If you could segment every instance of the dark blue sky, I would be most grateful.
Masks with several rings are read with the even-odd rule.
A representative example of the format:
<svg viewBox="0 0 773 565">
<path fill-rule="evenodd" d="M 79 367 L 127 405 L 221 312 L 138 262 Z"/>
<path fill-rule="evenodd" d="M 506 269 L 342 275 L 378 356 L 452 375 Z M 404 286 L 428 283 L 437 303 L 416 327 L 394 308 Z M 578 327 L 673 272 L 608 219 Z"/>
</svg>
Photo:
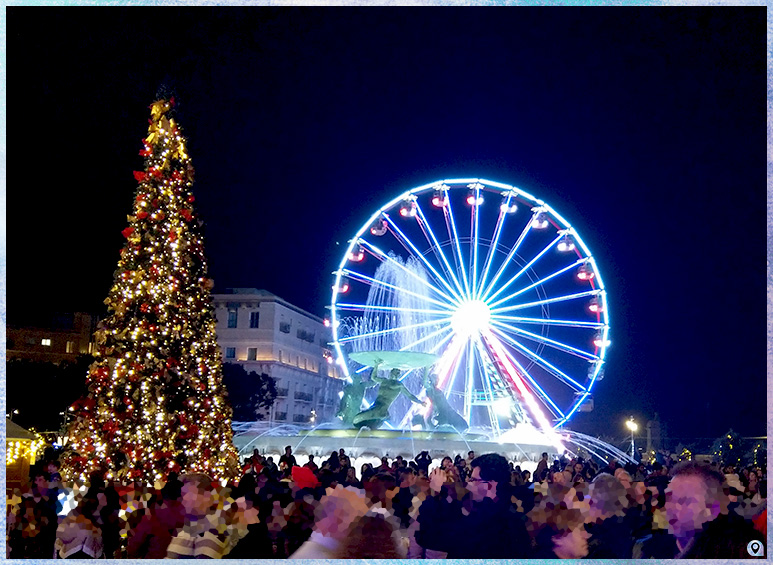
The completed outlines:
<svg viewBox="0 0 773 565">
<path fill-rule="evenodd" d="M 206 248 L 217 292 L 232 286 L 262 287 L 322 316 L 341 247 L 379 204 L 414 186 L 443 178 L 480 177 L 512 184 L 550 203 L 581 232 L 604 274 L 611 306 L 613 346 L 608 354 L 607 377 L 596 389 L 596 411 L 573 420 L 580 431 L 624 435 L 622 421 L 630 412 L 643 420 L 659 412 L 673 438 L 716 437 L 731 427 L 745 435 L 765 434 L 765 229 L 766 203 L 765 8 L 495 8 L 359 9 L 171 8 L 8 8 L 8 316 L 11 323 L 37 311 L 103 310 L 136 185 L 131 172 L 143 165 L 137 154 L 147 127 L 148 107 L 161 83 L 174 88 L 179 102 L 178 120 L 188 138 L 196 173 L 197 206 L 206 223 Z"/>
</svg>

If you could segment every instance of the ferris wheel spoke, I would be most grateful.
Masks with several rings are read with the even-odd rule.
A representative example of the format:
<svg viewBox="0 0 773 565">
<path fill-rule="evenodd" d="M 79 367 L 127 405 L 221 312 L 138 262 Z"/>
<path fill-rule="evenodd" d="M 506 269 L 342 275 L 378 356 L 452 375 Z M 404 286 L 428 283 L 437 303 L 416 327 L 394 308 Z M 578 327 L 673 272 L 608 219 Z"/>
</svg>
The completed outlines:
<svg viewBox="0 0 773 565">
<path fill-rule="evenodd" d="M 398 240 L 410 251 L 414 253 L 435 276 L 437 281 L 444 285 L 452 295 L 456 294 L 452 287 L 448 283 L 429 262 L 426 258 L 416 247 L 413 243 L 398 227 L 388 214 L 383 213 L 383 215 L 392 229 L 394 233 L 399 234 Z"/>
<path fill-rule="evenodd" d="M 360 281 L 363 282 L 374 284 L 400 292 L 430 302 L 439 306 L 445 310 L 452 310 L 451 306 L 446 303 L 441 302 L 435 299 L 416 293 L 395 285 L 388 283 L 349 269 L 341 269 L 341 274 Z"/>
<path fill-rule="evenodd" d="M 556 349 L 561 350 L 579 357 L 594 361 L 600 358 L 597 355 L 590 353 L 561 342 L 524 330 L 501 321 L 495 320 L 491 322 L 501 328 L 505 328 L 519 335 L 529 338 L 533 341 L 538 341 Z"/>
<path fill-rule="evenodd" d="M 495 285 L 514 256 L 530 230 L 534 219 L 537 217 L 535 212 L 526 224 L 506 257 L 497 270 L 493 278 L 484 291 L 479 294 L 479 299 L 483 300 L 483 296 L 488 295 L 493 289 Z M 483 288 L 484 284 L 481 284 L 481 288 Z"/>
<path fill-rule="evenodd" d="M 447 204 L 444 208 L 444 213 L 446 216 L 446 220 L 447 226 L 450 226 L 450 230 L 453 234 L 451 238 L 455 244 L 458 257 L 458 265 L 462 275 L 466 295 L 469 299 L 470 294 L 470 290 L 465 268 L 464 267 L 464 262 L 457 230 L 452 209 L 451 199 L 449 197 Z"/>
<path fill-rule="evenodd" d="M 472 247 L 471 252 L 471 269 L 470 267 L 471 293 L 472 296 L 477 296 L 478 245 L 479 231 L 479 208 L 480 190 L 484 186 L 478 182 L 475 182 L 467 186 L 475 190 L 475 202 L 471 209 L 472 218 L 471 227 L 471 242 Z"/>
<path fill-rule="evenodd" d="M 441 297 L 452 303 L 457 303 L 458 298 L 445 293 L 425 279 L 419 276 L 415 273 L 371 243 L 361 237 L 358 242 L 363 244 L 373 253 L 379 257 L 379 258 L 397 266 L 405 272 L 428 287 Z"/>
<path fill-rule="evenodd" d="M 364 311 L 368 310 L 405 312 L 414 313 L 419 313 L 436 314 L 440 316 L 449 316 L 449 311 L 427 309 L 409 308 L 363 304 L 347 303 L 336 303 L 335 308 L 342 310 Z"/>
<path fill-rule="evenodd" d="M 491 309 L 491 314 L 493 315 L 542 305 L 566 301 L 578 299 L 590 296 L 595 296 L 603 292 L 599 289 L 595 289 L 588 291 L 547 299 L 505 307 Z"/>
<path fill-rule="evenodd" d="M 527 324 L 533 324 L 584 328 L 593 328 L 595 329 L 602 328 L 606 325 L 602 322 L 596 322 L 554 319 L 546 318 L 535 318 L 501 315 L 492 315 L 490 319 L 498 321 L 509 321 Z"/>
<path fill-rule="evenodd" d="M 505 354 L 516 366 L 527 379 L 532 387 L 532 389 L 540 399 L 545 407 L 555 416 L 558 418 L 566 418 L 562 410 L 558 407 L 546 392 L 542 389 L 531 375 L 510 352 L 503 348 Z"/>
<path fill-rule="evenodd" d="M 457 290 L 455 297 L 460 300 L 463 295 L 464 291 L 441 247 L 433 231 L 429 222 L 428 222 L 418 201 L 416 201 L 416 208 L 418 213 L 419 225 L 431 245 L 436 257 L 439 257 L 445 267 L 450 278 L 456 286 Z"/>
<path fill-rule="evenodd" d="M 572 269 L 587 261 L 584 257 L 571 264 L 540 279 L 508 296 L 488 305 L 493 308 L 503 303 L 508 301 L 525 292 L 543 284 L 548 281 Z"/>
<path fill-rule="evenodd" d="M 487 295 L 483 300 L 487 302 L 494 299 L 506 289 L 554 246 L 562 239 L 563 235 L 559 235 L 539 253 L 533 258 L 517 273 L 512 277 L 493 294 L 491 295 Z"/>
<path fill-rule="evenodd" d="M 515 347 L 528 357 L 543 367 L 548 372 L 568 386 L 580 392 L 585 392 L 587 389 L 581 385 L 574 379 L 559 369 L 543 358 L 537 353 L 533 351 L 505 332 L 498 328 L 492 327 L 491 329 L 511 345 Z"/>
<path fill-rule="evenodd" d="M 505 218 L 508 214 L 504 210 L 500 209 L 500 211 L 491 244 L 488 249 L 476 296 L 477 299 L 480 299 L 485 285 L 487 276 L 491 266 L 493 259 L 503 227 Z M 504 206 L 508 207 L 513 196 L 512 193 L 508 193 Z"/>
<path fill-rule="evenodd" d="M 364 338 L 386 335 L 404 330 L 419 328 L 438 324 L 437 320 L 432 320 L 414 324 L 392 327 L 386 329 L 354 335 L 338 339 L 339 343 L 345 343 Z"/>
<path fill-rule="evenodd" d="M 440 322 L 445 326 L 437 330 L 436 330 L 414 342 L 403 347 L 399 350 L 404 351 L 410 350 L 414 347 L 439 335 L 452 329 L 449 320 L 444 322 Z M 452 331 L 451 335 L 454 333 Z"/>
</svg>

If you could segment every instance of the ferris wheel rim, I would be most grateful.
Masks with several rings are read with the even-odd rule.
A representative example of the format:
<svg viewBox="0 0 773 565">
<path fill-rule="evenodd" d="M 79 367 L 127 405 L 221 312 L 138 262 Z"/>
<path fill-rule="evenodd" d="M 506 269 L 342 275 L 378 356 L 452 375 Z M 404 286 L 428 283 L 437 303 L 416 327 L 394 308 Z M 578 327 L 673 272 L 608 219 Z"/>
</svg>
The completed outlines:
<svg viewBox="0 0 773 565">
<path fill-rule="evenodd" d="M 331 315 L 333 343 L 340 365 L 347 378 L 351 378 L 345 359 L 347 358 L 341 346 L 341 337 L 338 331 L 339 321 L 339 291 L 341 280 L 350 271 L 345 268 L 353 249 L 358 245 L 371 245 L 369 241 L 363 237 L 369 228 L 382 219 L 391 222 L 390 212 L 403 202 L 416 198 L 425 193 L 436 190 L 443 190 L 447 191 L 461 189 L 466 186 L 475 185 L 488 192 L 494 192 L 500 195 L 508 193 L 525 200 L 541 210 L 571 234 L 573 240 L 577 246 L 581 259 L 577 261 L 589 264 L 595 276 L 595 280 L 590 280 L 591 290 L 584 293 L 585 296 L 594 296 L 599 298 L 602 305 L 602 316 L 597 316 L 599 321 L 584 327 L 592 327 L 599 330 L 602 335 L 602 345 L 597 348 L 597 353 L 593 354 L 586 352 L 586 358 L 592 367 L 587 376 L 589 382 L 587 387 L 582 386 L 575 382 L 581 390 L 577 391 L 579 394 L 567 411 L 558 410 L 561 415 L 553 427 L 557 428 L 565 424 L 587 399 L 590 395 L 602 369 L 608 346 L 609 326 L 608 304 L 605 287 L 594 257 L 588 248 L 581 236 L 552 206 L 515 186 L 479 178 L 461 178 L 440 180 L 415 187 L 400 194 L 374 212 L 350 240 L 337 269 L 334 273 L 335 279 L 331 303 Z M 449 294 L 453 298 L 463 301 L 461 280 L 455 284 L 460 294 Z M 492 296 L 487 292 L 497 280 L 492 280 L 487 288 L 481 288 L 481 292 L 478 296 Z M 408 252 L 409 256 L 418 256 L 423 254 L 417 249 L 409 250 L 401 240 L 400 242 Z M 435 282 L 444 278 L 434 270 L 432 278 Z M 470 251 L 470 255 L 477 252 L 481 242 L 477 240 L 478 244 Z M 545 325 L 557 324 L 555 322 L 548 322 L 548 318 L 543 318 L 541 322 Z M 433 251 L 431 243 L 427 237 L 430 247 L 424 254 L 430 255 Z M 490 250 L 494 239 L 493 235 L 486 249 Z M 534 386 L 539 387 L 529 376 L 528 372 L 524 371 Z M 420 206 L 418 214 L 426 221 Z M 497 324 L 502 331 L 501 324 L 492 323 L 492 330 Z M 459 249 L 459 261 L 464 261 Z M 550 373 L 543 364 L 542 368 L 544 372 Z M 504 312 L 497 312 L 497 315 L 509 315 Z M 444 241 L 444 245 L 451 245 L 451 241 Z M 469 291 L 466 279 L 464 289 Z M 530 230 L 528 221 L 525 230 Z M 466 273 L 463 266 L 460 273 Z M 545 400 L 541 398 L 540 401 L 545 405 Z M 441 271 L 444 267 L 438 263 Z M 400 240 L 393 232 L 395 239 Z M 477 267 L 473 272 L 477 275 Z M 457 237 L 456 244 L 460 245 Z M 456 230 L 456 223 L 452 225 Z M 556 239 L 551 245 L 556 244 Z M 400 229 L 394 224 L 394 228 Z M 568 322 L 579 323 L 570 320 Z"/>
</svg>

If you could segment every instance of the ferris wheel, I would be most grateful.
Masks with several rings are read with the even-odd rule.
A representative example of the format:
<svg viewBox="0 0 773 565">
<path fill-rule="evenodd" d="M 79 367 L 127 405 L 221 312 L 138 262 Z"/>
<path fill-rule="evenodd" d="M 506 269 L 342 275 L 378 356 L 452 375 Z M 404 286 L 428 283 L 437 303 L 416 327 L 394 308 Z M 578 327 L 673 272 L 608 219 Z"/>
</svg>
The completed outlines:
<svg viewBox="0 0 773 565">
<path fill-rule="evenodd" d="M 592 401 L 592 390 L 603 375 L 604 359 L 610 344 L 607 299 L 596 261 L 577 231 L 550 205 L 513 186 L 481 179 L 454 179 L 430 183 L 407 191 L 382 206 L 365 222 L 350 241 L 335 273 L 331 305 L 331 321 L 336 358 L 348 380 L 370 370 L 349 358 L 353 352 L 380 350 L 420 351 L 440 356 L 433 369 L 437 385 L 451 406 L 472 428 L 489 429 L 496 435 L 523 422 L 542 429 L 557 429 Z M 409 429 L 417 414 L 428 409 L 404 399 L 391 407 L 389 424 L 394 428 Z M 406 387 L 415 394 L 422 394 L 422 379 L 416 370 L 402 375 Z"/>
</svg>

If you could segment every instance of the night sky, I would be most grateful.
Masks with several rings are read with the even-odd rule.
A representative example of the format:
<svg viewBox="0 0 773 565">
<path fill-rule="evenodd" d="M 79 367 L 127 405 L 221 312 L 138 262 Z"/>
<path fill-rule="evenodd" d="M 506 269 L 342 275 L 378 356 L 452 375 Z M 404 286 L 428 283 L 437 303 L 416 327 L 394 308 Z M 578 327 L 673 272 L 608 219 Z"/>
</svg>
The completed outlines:
<svg viewBox="0 0 773 565">
<path fill-rule="evenodd" d="M 579 431 L 623 438 L 623 420 L 631 413 L 642 423 L 658 412 L 672 439 L 714 438 L 731 428 L 746 436 L 765 435 L 765 339 L 766 111 L 765 8 L 336 8 L 7 8 L 8 322 L 21 324 L 40 313 L 86 310 L 103 315 L 136 185 L 131 171 L 142 169 L 141 140 L 146 134 L 149 106 L 161 84 L 175 91 L 178 121 L 187 137 L 196 173 L 196 208 L 206 223 L 206 248 L 216 293 L 230 287 L 262 287 L 322 317 L 344 244 L 376 208 L 409 188 L 444 178 L 478 177 L 512 184 L 548 202 L 576 227 L 596 257 L 608 290 L 612 332 L 605 379 L 595 389 L 596 409 L 571 421 Z"/>
</svg>

